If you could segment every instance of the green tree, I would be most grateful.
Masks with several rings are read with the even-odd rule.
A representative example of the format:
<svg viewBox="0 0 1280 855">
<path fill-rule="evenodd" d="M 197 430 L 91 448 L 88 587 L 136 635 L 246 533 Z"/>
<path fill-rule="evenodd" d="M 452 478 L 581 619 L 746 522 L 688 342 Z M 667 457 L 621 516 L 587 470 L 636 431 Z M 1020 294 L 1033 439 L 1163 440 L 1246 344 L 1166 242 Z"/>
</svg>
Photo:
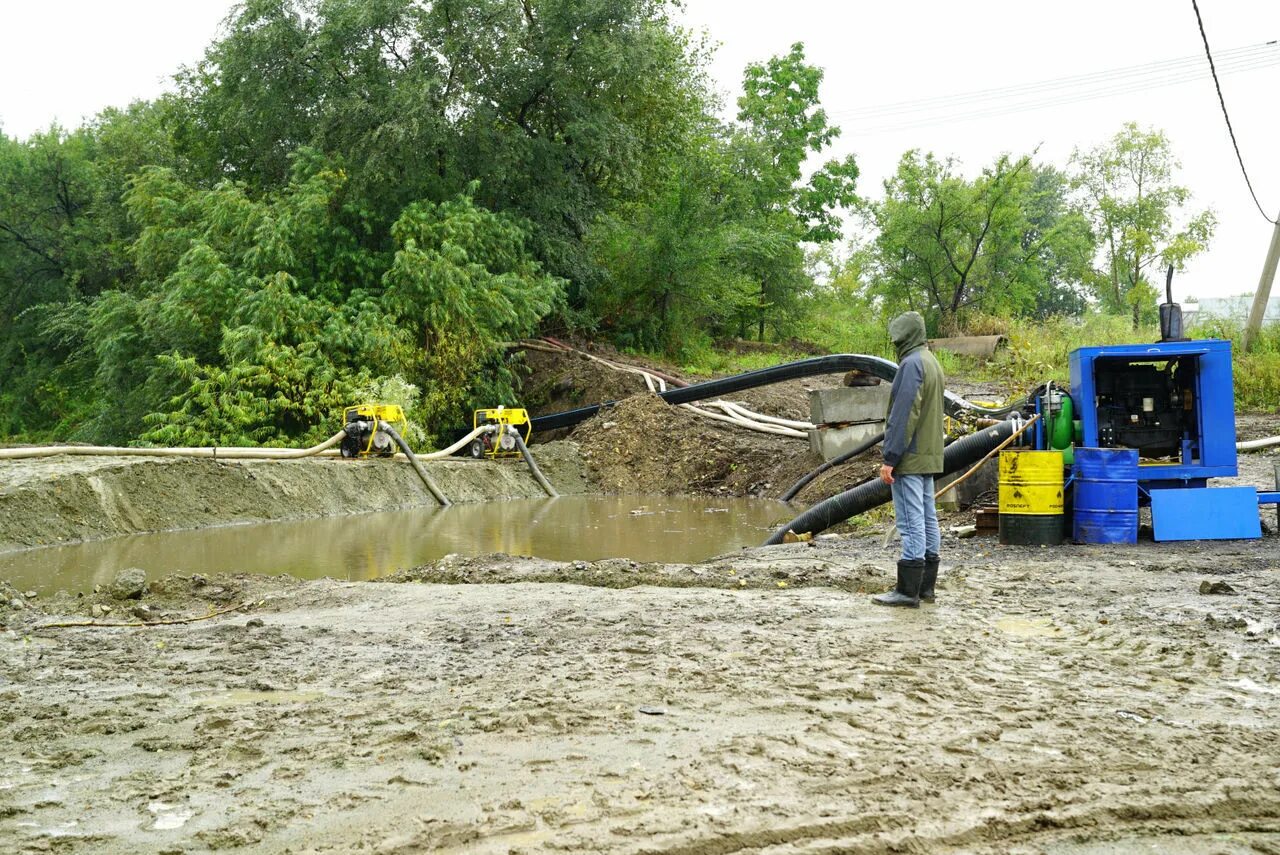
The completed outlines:
<svg viewBox="0 0 1280 855">
<path fill-rule="evenodd" d="M 182 76 L 183 106 L 175 132 L 181 150 L 201 166 L 206 183 L 230 177 L 259 190 L 280 189 L 289 180 L 289 155 L 305 145 L 348 163 L 350 188 L 375 218 L 373 237 L 389 242 L 389 226 L 411 202 L 451 200 L 478 179 L 475 203 L 494 212 L 511 212 L 531 224 L 529 244 L 548 270 L 571 279 L 576 306 L 599 275 L 582 243 L 594 219 L 617 202 L 638 198 L 671 148 L 685 138 L 685 126 L 705 112 L 699 50 L 667 19 L 667 0 L 453 0 L 444 4 L 419 0 L 248 0 L 201 62 Z"/>
<path fill-rule="evenodd" d="M 804 271 L 804 255 L 799 243 L 825 244 L 841 238 L 841 213 L 856 202 L 855 187 L 858 170 L 853 156 L 828 161 L 803 181 L 803 168 L 808 158 L 829 148 L 841 131 L 831 124 L 818 102 L 823 70 L 806 62 L 803 45 L 797 42 L 787 54 L 747 68 L 744 75 L 744 94 L 738 99 L 740 126 L 731 143 L 736 152 L 741 179 L 750 197 L 750 205 L 741 220 L 734 246 L 742 267 L 758 285 L 758 298 L 744 309 L 744 316 L 751 318 L 762 341 L 767 318 L 792 312 L 805 284 L 810 282 Z"/>
<path fill-rule="evenodd" d="M 93 396 L 92 367 L 77 355 L 85 324 L 65 321 L 89 300 L 131 278 L 134 270 L 129 247 L 138 230 L 129 220 L 122 201 L 131 173 L 144 163 L 173 162 L 157 106 L 137 104 L 125 110 L 110 110 L 71 133 L 55 127 L 22 141 L 0 136 L 0 372 L 6 379 L 0 387 L 0 432 L 67 436 L 82 419 L 85 406 Z M 60 321 L 50 319 L 61 308 Z"/>
<path fill-rule="evenodd" d="M 371 217 L 352 197 L 346 172 L 318 153 L 305 150 L 294 156 L 290 184 L 256 199 L 242 184 L 224 181 L 209 191 L 191 187 L 169 169 L 146 169 L 136 179 L 125 201 L 141 230 L 133 249 L 140 281 L 131 291 L 109 290 L 89 306 L 86 346 L 93 351 L 97 382 L 112 406 L 100 408 L 96 433 L 103 438 L 142 438 L 170 444 L 276 444 L 318 438 L 333 431 L 337 413 L 363 390 L 395 375 L 427 391 L 413 417 L 431 433 L 464 422 L 463 408 L 474 400 L 512 402 L 512 379 L 502 360 L 503 342 L 529 334 L 560 298 L 562 283 L 543 274 L 526 249 L 526 232 L 514 219 L 479 209 L 468 197 L 409 206 L 393 227 L 394 250 L 376 251 L 361 245 Z"/>
<path fill-rule="evenodd" d="M 1014 159 L 1004 154 L 972 180 L 961 175 L 955 161 L 912 150 L 903 155 L 895 174 L 885 182 L 885 198 L 865 205 L 864 214 L 877 233 L 863 255 L 872 288 L 892 302 L 933 314 L 944 332 L 958 331 L 960 314 L 971 309 L 1027 315 L 1042 315 L 1079 307 L 1078 285 L 1092 251 L 1085 220 L 1066 209 L 1062 176 L 1052 169 L 1035 166 L 1029 157 Z"/>
<path fill-rule="evenodd" d="M 741 212 L 745 206 L 740 183 L 723 136 L 724 129 L 709 122 L 701 138 L 682 147 L 664 174 L 656 176 L 646 199 L 621 205 L 598 222 L 587 239 L 604 272 L 601 283 L 593 291 L 587 307 L 602 331 L 624 346 L 664 351 L 674 355 L 706 344 L 708 337 L 733 322 L 740 307 L 753 299 L 754 289 L 741 264 L 742 255 L 736 246 Z"/>
<path fill-rule="evenodd" d="M 1096 247 L 1086 218 L 1070 204 L 1070 179 L 1061 171 L 1050 165 L 1034 165 L 1031 184 L 1021 202 L 1025 219 L 1019 246 L 1027 259 L 1017 268 L 1035 299 L 1033 315 L 1041 320 L 1053 316 L 1080 316 L 1087 307 L 1087 281 Z"/>
<path fill-rule="evenodd" d="M 514 403 L 516 379 L 506 355 L 508 342 L 532 335 L 543 318 L 557 308 L 564 295 L 564 281 L 545 274 L 527 250 L 528 229 L 513 217 L 486 211 L 465 195 L 441 204 L 421 203 L 409 206 L 391 230 L 398 247 L 389 270 L 384 274 L 382 304 L 399 328 L 412 330 L 415 348 L 399 360 L 425 383 L 429 424 L 457 424 L 461 411 L 478 404 Z"/>
<path fill-rule="evenodd" d="M 1217 224 L 1212 210 L 1185 211 L 1191 197 L 1189 189 L 1175 183 L 1174 175 L 1179 166 L 1165 133 L 1154 129 L 1143 130 L 1131 121 L 1107 143 L 1086 151 L 1075 150 L 1072 157 L 1073 181 L 1081 208 L 1091 223 L 1099 245 L 1098 263 L 1091 280 L 1096 294 L 1108 311 L 1131 314 L 1135 330 L 1145 316 L 1154 312 L 1156 292 L 1146 274 L 1153 266 L 1183 268 L 1187 260 L 1206 249 Z"/>
</svg>

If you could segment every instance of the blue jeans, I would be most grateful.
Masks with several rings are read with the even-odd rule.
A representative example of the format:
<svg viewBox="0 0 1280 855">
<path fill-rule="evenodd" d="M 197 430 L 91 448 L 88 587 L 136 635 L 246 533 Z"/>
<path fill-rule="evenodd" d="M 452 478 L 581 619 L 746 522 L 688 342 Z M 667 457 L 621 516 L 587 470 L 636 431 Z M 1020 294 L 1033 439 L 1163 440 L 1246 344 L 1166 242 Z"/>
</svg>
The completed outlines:
<svg viewBox="0 0 1280 855">
<path fill-rule="evenodd" d="M 934 500 L 934 477 L 926 475 L 896 475 L 891 488 L 895 513 L 895 522 L 902 539 L 902 559 L 911 561 L 922 560 L 927 552 L 936 556 L 940 550 L 940 534 Z"/>
</svg>

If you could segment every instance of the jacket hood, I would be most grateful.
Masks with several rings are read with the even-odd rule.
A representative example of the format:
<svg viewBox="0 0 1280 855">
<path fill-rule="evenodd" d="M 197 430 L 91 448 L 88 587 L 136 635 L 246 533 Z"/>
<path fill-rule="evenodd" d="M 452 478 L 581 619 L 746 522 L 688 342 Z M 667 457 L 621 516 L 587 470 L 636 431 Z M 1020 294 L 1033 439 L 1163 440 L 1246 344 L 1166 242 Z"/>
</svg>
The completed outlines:
<svg viewBox="0 0 1280 855">
<path fill-rule="evenodd" d="M 902 314 L 892 320 L 889 325 L 889 333 L 892 341 L 896 348 L 898 361 L 902 360 L 906 355 L 915 350 L 926 345 L 927 339 L 924 318 L 917 312 L 911 311 Z"/>
</svg>

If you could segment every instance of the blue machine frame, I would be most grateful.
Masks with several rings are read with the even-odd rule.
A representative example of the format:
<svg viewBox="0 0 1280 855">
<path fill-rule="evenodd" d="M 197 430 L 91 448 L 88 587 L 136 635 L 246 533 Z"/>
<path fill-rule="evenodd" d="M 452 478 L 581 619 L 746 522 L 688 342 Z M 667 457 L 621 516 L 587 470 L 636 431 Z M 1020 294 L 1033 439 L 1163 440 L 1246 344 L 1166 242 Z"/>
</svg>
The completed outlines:
<svg viewBox="0 0 1280 855">
<path fill-rule="evenodd" d="M 1195 432 L 1184 431 L 1179 462 L 1148 462 L 1141 464 L 1139 483 L 1147 490 L 1171 487 L 1204 486 L 1208 478 L 1237 476 L 1237 465 L 1231 342 L 1222 340 L 1198 340 L 1182 342 L 1163 342 L 1146 345 L 1123 345 L 1080 348 L 1070 354 L 1071 395 L 1075 400 L 1082 429 L 1081 447 L 1101 448 L 1099 440 L 1096 373 L 1099 366 L 1109 362 L 1121 364 L 1183 362 L 1193 360 L 1195 379 L 1191 405 L 1195 416 Z"/>
</svg>

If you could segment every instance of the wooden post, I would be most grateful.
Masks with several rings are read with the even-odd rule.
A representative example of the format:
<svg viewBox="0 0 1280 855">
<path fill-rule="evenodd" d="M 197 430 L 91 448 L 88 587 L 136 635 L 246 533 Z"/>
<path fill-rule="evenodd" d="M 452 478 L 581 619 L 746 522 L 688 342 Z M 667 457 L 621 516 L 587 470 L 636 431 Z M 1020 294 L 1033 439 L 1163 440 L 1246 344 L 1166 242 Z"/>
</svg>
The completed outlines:
<svg viewBox="0 0 1280 855">
<path fill-rule="evenodd" d="M 1247 352 L 1255 341 L 1262 324 L 1280 259 L 1280 222 L 1276 222 L 1268 252 L 1260 278 L 1242 340 L 1242 350 Z"/>
</svg>

